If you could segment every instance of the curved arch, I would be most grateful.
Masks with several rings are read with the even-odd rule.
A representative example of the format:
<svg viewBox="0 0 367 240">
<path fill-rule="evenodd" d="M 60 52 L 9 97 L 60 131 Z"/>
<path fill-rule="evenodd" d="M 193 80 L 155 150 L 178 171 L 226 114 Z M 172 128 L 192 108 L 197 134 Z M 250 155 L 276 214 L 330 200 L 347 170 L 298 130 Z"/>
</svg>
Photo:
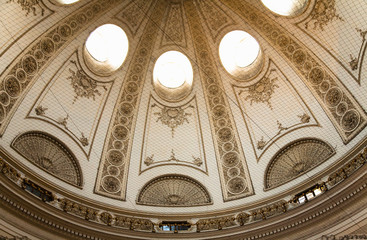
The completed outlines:
<svg viewBox="0 0 367 240">
<path fill-rule="evenodd" d="M 264 189 L 267 190 L 280 186 L 308 172 L 328 159 L 336 153 L 334 148 L 327 143 L 319 139 L 313 138 L 307 138 L 303 139 L 300 139 L 285 146 L 276 153 L 269 163 L 266 169 L 264 182 L 265 186 Z"/>
<path fill-rule="evenodd" d="M 37 131 L 31 131 L 22 134 L 14 139 L 11 145 L 18 153 L 38 167 L 61 180 L 77 187 L 82 187 L 83 183 L 82 172 L 79 163 L 73 153 L 58 139 L 46 133 Z"/>
<path fill-rule="evenodd" d="M 143 186 L 141 190 L 138 195 L 136 203 L 138 204 L 154 206 L 163 206 L 176 207 L 174 206 L 184 207 L 199 206 L 212 204 L 212 201 L 208 191 L 202 184 L 195 180 L 187 176 L 174 174 L 164 175 L 157 177 L 153 179 Z"/>
</svg>

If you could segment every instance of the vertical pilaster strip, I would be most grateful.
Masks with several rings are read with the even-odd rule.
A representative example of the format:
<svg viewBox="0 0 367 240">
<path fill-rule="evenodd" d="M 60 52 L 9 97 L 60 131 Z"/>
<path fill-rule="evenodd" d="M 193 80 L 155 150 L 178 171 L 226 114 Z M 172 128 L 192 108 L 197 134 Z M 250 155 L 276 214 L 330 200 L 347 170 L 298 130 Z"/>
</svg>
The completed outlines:
<svg viewBox="0 0 367 240">
<path fill-rule="evenodd" d="M 103 152 L 100 163 L 95 188 L 95 192 L 98 194 L 122 200 L 125 200 L 128 174 L 132 145 L 136 122 L 137 114 L 144 83 L 149 82 L 146 78 L 146 74 L 148 69 L 152 52 L 157 36 L 160 31 L 158 27 L 163 18 L 167 4 L 165 0 L 158 0 L 153 9 L 146 25 L 141 38 L 137 46 L 133 56 L 122 87 L 118 101 L 109 128 L 107 135 Z"/>
<path fill-rule="evenodd" d="M 328 69 L 327 65 L 323 62 L 292 34 L 256 8 L 244 1 L 232 0 L 219 0 L 237 14 L 250 25 L 266 40 L 273 46 L 275 50 L 289 62 L 290 66 L 294 68 L 316 98 L 336 129 L 345 144 L 354 138 L 367 124 L 367 117 L 366 113 L 348 90 L 338 78 Z"/>
<path fill-rule="evenodd" d="M 254 194 L 254 192 L 247 165 L 238 134 L 230 108 L 227 97 L 223 91 L 223 85 L 215 64 L 213 55 L 206 39 L 206 35 L 200 22 L 200 17 L 193 1 L 184 1 L 185 9 L 191 32 L 197 59 L 208 112 L 217 159 L 218 170 L 220 177 L 223 196 L 224 201 L 229 201 L 245 197 Z"/>
<path fill-rule="evenodd" d="M 66 17 L 50 28 L 42 35 L 22 51 L 1 75 L 0 80 L 0 135 L 3 134 L 17 108 L 27 93 L 34 83 L 56 56 L 84 29 L 102 15 L 116 6 L 120 2 L 117 0 L 96 0 L 82 7 L 77 11 Z"/>
</svg>

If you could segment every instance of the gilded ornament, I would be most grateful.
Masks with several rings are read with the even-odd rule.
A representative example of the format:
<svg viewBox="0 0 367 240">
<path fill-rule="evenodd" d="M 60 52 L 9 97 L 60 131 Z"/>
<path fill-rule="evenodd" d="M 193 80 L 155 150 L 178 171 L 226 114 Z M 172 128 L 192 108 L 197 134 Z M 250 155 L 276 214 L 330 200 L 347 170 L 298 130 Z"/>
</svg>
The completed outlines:
<svg viewBox="0 0 367 240">
<path fill-rule="evenodd" d="M 358 112 L 353 109 L 352 110 L 348 110 L 343 116 L 341 120 L 341 123 L 344 130 L 348 132 L 352 131 L 359 125 L 360 121 L 360 116 Z"/>
<path fill-rule="evenodd" d="M 274 188 L 286 183 L 303 174 L 304 174 L 324 162 L 335 154 L 335 149 L 328 144 L 318 139 L 313 139 L 301 139 L 287 145 L 277 152 L 268 165 L 265 174 L 265 189 L 269 189 Z"/>
<path fill-rule="evenodd" d="M 120 166 L 124 161 L 124 157 L 123 153 L 120 152 L 120 151 L 112 149 L 112 150 L 109 151 L 108 155 L 107 159 L 108 157 L 109 162 L 115 166 Z"/>
<path fill-rule="evenodd" d="M 10 96 L 4 91 L 0 91 L 0 103 L 5 106 L 7 106 L 10 102 Z"/>
<path fill-rule="evenodd" d="M 338 88 L 336 87 L 332 87 L 334 88 L 329 89 L 325 96 L 325 101 L 329 107 L 335 107 L 341 102 L 343 95 L 342 91 Z"/>
<path fill-rule="evenodd" d="M 85 137 L 83 133 L 82 134 L 82 135 L 79 139 L 79 140 L 81 143 L 83 147 L 90 145 L 89 144 L 88 138 Z"/>
<path fill-rule="evenodd" d="M 340 102 L 336 108 L 336 113 L 340 116 L 341 116 L 346 112 L 348 108 L 347 103 L 343 102 Z"/>
<path fill-rule="evenodd" d="M 33 56 L 29 55 L 28 55 L 24 57 L 22 61 L 22 66 L 27 75 L 33 76 L 34 75 L 35 75 L 38 70 L 38 65 L 37 61 Z"/>
<path fill-rule="evenodd" d="M 318 85 L 323 82 L 323 81 L 325 77 L 324 70 L 319 67 L 316 67 L 312 68 L 309 74 L 308 78 L 311 83 L 315 85 Z"/>
<path fill-rule="evenodd" d="M 41 0 L 9 0 L 5 2 L 7 3 L 14 2 L 21 6 L 22 10 L 27 12 L 26 13 L 25 16 L 32 12 L 35 17 L 37 15 L 36 10 L 37 10 L 36 6 L 37 7 L 41 9 L 41 14 L 43 17 L 45 11 L 40 4 L 41 2 Z"/>
<path fill-rule="evenodd" d="M 12 142 L 11 147 L 14 149 L 25 158 L 40 168 L 60 179 L 75 186 L 82 187 L 82 179 L 81 170 L 78 161 L 69 149 L 58 140 L 48 134 L 40 132 L 28 132 L 19 136 Z"/>
<path fill-rule="evenodd" d="M 112 176 L 105 176 L 102 181 L 102 187 L 108 192 L 112 193 L 116 193 L 120 191 L 121 186 L 120 182 L 116 177 Z"/>
<path fill-rule="evenodd" d="M 314 29 L 317 29 L 319 26 L 322 32 L 323 31 L 325 26 L 329 23 L 334 20 L 336 20 L 345 21 L 337 14 L 336 7 L 336 0 L 317 0 L 313 10 L 312 11 L 310 15 L 310 19 L 305 23 L 305 27 L 307 30 L 309 25 L 312 21 L 314 25 Z"/>
<path fill-rule="evenodd" d="M 234 177 L 228 181 L 228 191 L 235 194 L 239 194 L 247 190 L 247 185 L 245 179 L 244 179 L 241 177 Z"/>
<path fill-rule="evenodd" d="M 17 69 L 16 71 L 16 75 L 17 79 L 21 82 L 24 82 L 25 81 L 27 76 L 24 70 L 22 69 Z"/>
<path fill-rule="evenodd" d="M 212 202 L 209 194 L 207 191 L 200 183 L 193 179 L 182 175 L 163 175 L 152 180 L 145 185 L 141 190 L 138 195 L 137 204 L 140 204 L 154 206 L 176 206 L 185 207 L 198 206 L 212 204 Z"/>
<path fill-rule="evenodd" d="M 5 90 L 9 95 L 9 96 L 13 97 L 13 98 L 18 96 L 20 94 L 21 90 L 21 86 L 19 82 L 14 76 L 9 76 L 5 81 L 5 87 L 4 85 Z"/>
<path fill-rule="evenodd" d="M 121 141 L 126 140 L 129 135 L 129 133 L 128 129 L 124 126 L 120 125 L 116 125 L 113 130 L 113 134 L 116 139 L 121 140 Z"/>
<path fill-rule="evenodd" d="M 130 158 L 130 152 L 132 141 L 131 135 L 134 131 L 136 122 L 136 112 L 139 106 L 144 82 L 143 81 L 145 78 L 153 47 L 154 47 L 156 37 L 159 31 L 156 24 L 162 20 L 164 16 L 166 3 L 165 1 L 157 1 L 153 9 L 149 12 L 151 21 L 147 21 L 147 23 L 142 31 L 142 38 L 139 42 L 132 57 L 131 63 L 127 71 L 126 78 L 121 88 L 121 96 L 117 101 L 116 110 L 111 119 L 113 119 L 110 125 L 109 134 L 106 138 L 106 143 L 102 155 L 102 160 L 100 161 L 95 188 L 95 193 L 119 199 L 124 201 L 126 196 L 127 176 Z M 150 1 L 140 0 L 130 2 L 119 17 L 117 14 L 116 17 L 123 20 L 131 29 L 134 34 L 139 26 L 142 19 L 146 16 L 141 8 L 147 10 L 152 5 Z M 119 189 L 115 191 L 108 191 L 104 186 L 103 179 L 110 174 L 105 170 L 112 164 L 108 159 L 108 153 L 113 150 L 120 152 L 123 156 L 123 164 L 115 166 L 119 168 L 119 175 L 115 177 L 122 181 L 118 184 Z M 125 116 L 120 112 L 121 106 L 126 103 L 130 103 L 134 109 L 130 116 Z M 117 140 L 124 143 L 122 148 L 115 148 L 114 142 Z M 134 21 L 135 26 L 131 26 Z"/>
<path fill-rule="evenodd" d="M 81 98 L 87 98 L 87 99 L 91 98 L 95 100 L 96 95 L 101 96 L 101 94 L 97 88 L 98 87 L 97 82 L 97 81 L 93 79 L 86 75 L 86 73 L 81 69 L 80 69 L 75 61 L 71 60 L 70 62 L 74 64 L 77 69 L 77 71 L 76 72 L 69 68 L 69 71 L 72 75 L 67 78 L 70 81 L 76 95 L 74 98 L 73 103 L 80 97 Z M 107 90 L 105 87 L 103 88 Z"/>
<path fill-rule="evenodd" d="M 250 100 L 250 105 L 254 104 L 253 103 L 253 102 L 258 103 L 266 103 L 270 109 L 273 109 L 270 101 L 271 99 L 272 94 L 275 92 L 275 88 L 279 88 L 280 87 L 274 83 L 279 79 L 276 77 L 271 79 L 269 76 L 272 72 L 276 71 L 275 69 L 271 69 L 268 75 L 263 77 L 260 81 L 255 84 L 251 86 L 246 90 L 242 90 L 238 93 L 241 94 L 244 92 L 248 93 L 248 96 L 246 96 L 245 101 Z"/>
<path fill-rule="evenodd" d="M 311 118 L 308 114 L 304 113 L 305 114 L 299 115 L 298 116 L 300 119 L 301 123 L 309 123 L 310 122 L 310 118 Z"/>
<path fill-rule="evenodd" d="M 226 167 L 231 168 L 237 165 L 238 165 L 239 161 L 238 153 L 236 152 L 228 152 L 223 155 L 223 163 Z"/>
<path fill-rule="evenodd" d="M 1 104 L 0 107 L 0 127 L 1 125 L 1 124 L 4 119 L 6 115 L 6 112 L 3 106 Z"/>
<path fill-rule="evenodd" d="M 44 116 L 47 109 L 48 111 L 48 108 L 45 108 L 40 105 L 41 106 L 37 106 L 35 109 L 36 115 L 40 116 Z"/>
<path fill-rule="evenodd" d="M 364 30 L 356 28 L 357 32 L 359 32 L 361 37 L 362 37 L 362 41 L 360 49 L 358 55 L 358 57 L 354 57 L 352 56 L 354 55 L 350 54 L 351 61 L 349 63 L 350 66 L 353 71 L 358 70 L 359 66 L 359 63 L 360 65 L 363 58 L 366 47 L 367 49 L 366 39 L 367 29 L 366 31 L 362 31 Z"/>
<path fill-rule="evenodd" d="M 173 138 L 174 136 L 174 132 L 177 127 L 184 124 L 185 122 L 189 123 L 188 116 L 189 116 L 193 115 L 191 113 L 187 113 L 184 111 L 188 108 L 195 108 L 191 105 L 184 109 L 181 107 L 166 107 L 160 108 L 157 104 L 153 104 L 152 107 L 157 107 L 161 109 L 161 112 L 155 112 L 154 115 L 158 116 L 156 122 L 161 121 L 161 123 L 171 128 L 172 136 Z"/>
</svg>

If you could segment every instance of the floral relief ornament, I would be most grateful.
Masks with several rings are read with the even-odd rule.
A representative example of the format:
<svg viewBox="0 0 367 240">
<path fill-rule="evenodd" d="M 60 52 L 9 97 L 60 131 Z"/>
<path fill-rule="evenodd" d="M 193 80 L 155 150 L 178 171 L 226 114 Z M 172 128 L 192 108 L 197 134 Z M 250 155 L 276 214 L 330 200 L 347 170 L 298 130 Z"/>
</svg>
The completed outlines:
<svg viewBox="0 0 367 240">
<path fill-rule="evenodd" d="M 31 11 L 35 17 L 36 15 L 36 9 L 37 5 L 40 9 L 41 7 L 41 14 L 43 17 L 45 11 L 40 5 L 41 0 L 8 0 L 6 3 L 14 2 L 21 6 L 22 8 L 22 10 L 26 11 L 26 17 Z"/>
<path fill-rule="evenodd" d="M 278 81 L 277 77 L 271 79 L 269 76 L 272 72 L 276 71 L 275 69 L 271 69 L 268 75 L 268 76 L 263 77 L 260 81 L 255 84 L 251 86 L 246 90 L 242 90 L 238 93 L 240 94 L 244 92 L 246 92 L 250 95 L 246 96 L 245 101 L 250 100 L 250 104 L 251 106 L 253 102 L 258 103 L 263 102 L 261 103 L 266 103 L 270 109 L 273 109 L 271 104 L 270 101 L 271 97 L 275 90 L 275 88 L 279 88 L 279 86 L 275 84 L 275 81 Z"/>
<path fill-rule="evenodd" d="M 366 44 L 366 38 L 367 30 L 365 31 L 364 31 L 361 29 L 356 28 L 357 32 L 359 33 L 362 38 L 362 42 L 358 55 L 358 57 L 354 57 L 352 56 L 354 55 L 350 54 L 351 61 L 349 63 L 350 66 L 353 71 L 358 70 L 358 66 L 360 63 L 361 59 L 363 59 L 363 54 L 364 50 L 362 50 L 366 48 L 365 42 Z"/>
<path fill-rule="evenodd" d="M 325 26 L 330 22 L 334 20 L 337 20 L 344 21 L 342 17 L 339 16 L 336 12 L 336 0 L 318 0 L 315 5 L 310 15 L 311 17 L 312 18 L 305 23 L 305 28 L 308 29 L 308 26 L 310 22 L 314 20 L 314 29 L 317 29 L 317 27 L 320 27 L 321 31 L 323 31 Z"/>
<path fill-rule="evenodd" d="M 166 107 L 160 108 L 157 104 L 153 104 L 152 107 L 159 107 L 161 110 L 161 112 L 156 112 L 153 114 L 158 116 L 156 122 L 160 121 L 165 125 L 171 128 L 172 133 L 172 137 L 174 137 L 174 132 L 177 127 L 184 124 L 185 122 L 189 123 L 189 121 L 187 117 L 193 115 L 190 113 L 185 113 L 185 109 L 183 109 L 180 107 Z M 193 108 L 192 104 L 186 108 Z"/>
<path fill-rule="evenodd" d="M 76 95 L 74 98 L 73 104 L 79 97 L 83 98 L 84 97 L 88 99 L 91 98 L 95 100 L 96 95 L 101 96 L 101 94 L 98 89 L 95 89 L 98 87 L 97 82 L 93 79 L 87 76 L 85 72 L 83 70 L 79 69 L 75 61 L 71 60 L 71 63 L 75 64 L 77 70 L 76 72 L 69 68 L 69 72 L 73 75 L 67 78 L 67 79 L 71 80 L 71 84 L 74 89 L 74 91 Z M 104 89 L 107 90 L 105 86 L 104 85 Z"/>
</svg>

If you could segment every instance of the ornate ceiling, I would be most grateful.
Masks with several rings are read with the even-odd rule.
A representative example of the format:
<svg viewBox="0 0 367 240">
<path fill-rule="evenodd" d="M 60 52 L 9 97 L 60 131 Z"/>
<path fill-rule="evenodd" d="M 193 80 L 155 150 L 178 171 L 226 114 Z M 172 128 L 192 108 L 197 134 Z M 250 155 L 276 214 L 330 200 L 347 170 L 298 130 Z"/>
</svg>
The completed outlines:
<svg viewBox="0 0 367 240">
<path fill-rule="evenodd" d="M 302 207 L 308 204 L 325 207 L 329 203 L 325 190 L 336 196 L 352 185 L 357 188 L 363 185 L 366 152 L 360 155 L 366 145 L 367 104 L 366 91 L 367 63 L 365 65 L 367 8 L 363 0 L 346 1 L 338 0 L 311 0 L 294 16 L 282 16 L 274 13 L 258 0 L 82 0 L 68 5 L 55 0 L 0 0 L 0 122 L 1 184 L 3 201 L 11 196 L 9 191 L 28 202 L 28 208 L 51 213 L 64 225 L 63 218 L 77 223 L 80 232 L 100 237 L 106 226 L 114 227 L 110 237 L 171 238 L 160 226 L 165 221 L 186 221 L 191 225 L 185 238 L 211 238 L 216 230 L 229 229 L 228 235 L 244 233 L 242 226 L 258 230 L 257 224 L 276 222 L 276 218 L 294 218 L 309 213 Z M 94 59 L 85 48 L 85 42 L 94 30 L 103 24 L 115 24 L 126 33 L 129 45 L 125 61 L 116 69 Z M 227 71 L 219 54 L 219 47 L 224 36 L 235 29 L 246 32 L 257 40 L 261 49 L 256 60 L 248 67 Z M 154 78 L 153 71 L 158 58 L 167 51 L 179 51 L 191 62 L 193 79 L 174 89 L 165 87 Z M 298 198 L 311 192 L 306 203 L 299 203 Z M 316 197 L 312 190 L 321 189 L 322 195 Z M 351 185 L 340 185 L 348 177 Z M 276 234 L 259 228 L 268 235 Z M 38 197 L 46 202 L 39 205 Z"/>
</svg>

